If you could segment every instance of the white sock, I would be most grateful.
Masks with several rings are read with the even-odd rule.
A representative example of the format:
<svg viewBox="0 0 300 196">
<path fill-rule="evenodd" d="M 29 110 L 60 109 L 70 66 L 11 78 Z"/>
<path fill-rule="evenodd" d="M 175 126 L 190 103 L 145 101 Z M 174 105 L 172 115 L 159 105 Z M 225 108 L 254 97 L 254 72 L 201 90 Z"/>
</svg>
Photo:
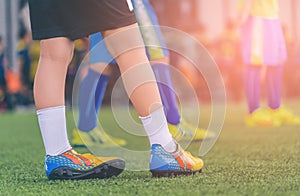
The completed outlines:
<svg viewBox="0 0 300 196">
<path fill-rule="evenodd" d="M 67 133 L 66 123 L 65 110 L 65 106 L 57 106 L 59 107 L 54 107 L 43 109 L 37 111 L 38 119 L 43 140 L 46 152 L 47 155 L 54 156 L 61 154 L 71 149 L 68 138 Z"/>
<path fill-rule="evenodd" d="M 143 124 L 151 145 L 155 144 L 159 144 L 168 152 L 172 152 L 176 151 L 177 146 L 172 137 L 172 136 L 169 131 L 166 118 L 164 112 L 163 108 L 161 108 L 153 112 L 148 116 L 144 117 L 140 117 L 141 120 Z"/>
</svg>

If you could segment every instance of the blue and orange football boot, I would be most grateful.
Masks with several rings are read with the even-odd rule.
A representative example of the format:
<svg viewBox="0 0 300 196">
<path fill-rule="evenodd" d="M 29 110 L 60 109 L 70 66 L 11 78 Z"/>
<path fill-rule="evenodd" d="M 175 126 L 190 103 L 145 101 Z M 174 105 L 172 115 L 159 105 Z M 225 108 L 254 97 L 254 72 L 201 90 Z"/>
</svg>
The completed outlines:
<svg viewBox="0 0 300 196">
<path fill-rule="evenodd" d="M 173 177 L 179 175 L 190 175 L 194 174 L 198 172 L 201 172 L 204 164 L 202 159 L 195 157 L 188 152 L 184 151 L 180 146 L 178 143 L 176 152 L 170 153 L 164 150 L 162 146 L 157 144 L 153 144 L 151 148 L 150 171 L 152 173 L 152 177 Z"/>
<path fill-rule="evenodd" d="M 72 180 L 91 179 L 98 178 L 100 179 L 105 178 L 109 178 L 113 176 L 117 176 L 124 170 L 125 166 L 125 161 L 121 159 L 112 157 L 97 157 L 91 154 L 80 154 L 71 149 L 63 154 L 55 156 L 46 156 L 44 165 L 48 179 L 53 180 Z"/>
</svg>

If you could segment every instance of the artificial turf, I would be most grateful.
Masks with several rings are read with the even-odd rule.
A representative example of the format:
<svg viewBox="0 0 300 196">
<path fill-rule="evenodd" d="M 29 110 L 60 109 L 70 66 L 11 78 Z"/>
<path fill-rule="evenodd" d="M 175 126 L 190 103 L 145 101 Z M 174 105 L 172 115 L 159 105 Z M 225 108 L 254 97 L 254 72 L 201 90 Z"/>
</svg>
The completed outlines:
<svg viewBox="0 0 300 196">
<path fill-rule="evenodd" d="M 174 178 L 152 178 L 149 171 L 125 171 L 119 176 L 111 179 L 74 181 L 48 181 L 45 175 L 43 167 L 44 150 L 40 133 L 38 127 L 36 116 L 34 112 L 8 113 L 0 114 L 0 195 L 281 195 L 300 195 L 300 126 L 287 126 L 276 128 L 246 128 L 243 123 L 245 105 L 229 105 L 225 124 L 220 136 L 212 150 L 204 156 L 205 166 L 202 173 L 192 176 L 186 176 Z M 128 149 L 139 145 L 143 146 L 146 140 L 140 140 L 129 141 L 132 139 L 126 134 L 120 135 L 128 140 Z M 201 143 L 194 143 L 188 148 L 193 154 L 197 154 Z M 113 120 L 109 112 L 102 112 L 101 119 L 107 122 L 112 122 Z M 71 111 L 68 115 L 68 125 L 69 131 L 75 126 Z M 300 103 L 295 102 L 289 106 L 296 110 L 300 111 Z M 112 123 L 110 129 L 120 129 Z"/>
</svg>

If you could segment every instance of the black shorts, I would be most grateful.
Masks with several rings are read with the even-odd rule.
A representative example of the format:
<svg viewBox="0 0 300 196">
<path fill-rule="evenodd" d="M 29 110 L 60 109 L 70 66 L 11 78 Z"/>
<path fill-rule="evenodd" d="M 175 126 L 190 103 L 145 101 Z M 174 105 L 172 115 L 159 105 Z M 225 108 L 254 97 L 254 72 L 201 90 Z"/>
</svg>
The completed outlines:
<svg viewBox="0 0 300 196">
<path fill-rule="evenodd" d="M 47 39 L 57 37 L 66 37 L 73 40 L 87 36 L 94 33 L 126 26 L 133 24 L 136 22 L 135 16 L 133 11 L 127 3 L 127 0 L 29 0 L 31 24 L 33 39 L 38 40 Z"/>
</svg>

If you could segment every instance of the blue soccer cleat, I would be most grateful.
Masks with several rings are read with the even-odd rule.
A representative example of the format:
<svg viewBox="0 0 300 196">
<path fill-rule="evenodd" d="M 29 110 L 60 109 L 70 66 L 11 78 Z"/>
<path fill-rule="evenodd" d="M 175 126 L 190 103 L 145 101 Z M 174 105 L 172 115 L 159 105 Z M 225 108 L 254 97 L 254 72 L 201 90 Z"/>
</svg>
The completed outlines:
<svg viewBox="0 0 300 196">
<path fill-rule="evenodd" d="M 165 151 L 162 146 L 157 144 L 153 144 L 151 148 L 150 171 L 151 172 L 153 177 L 173 177 L 179 175 L 189 175 L 194 174 L 198 172 L 200 172 L 203 167 L 204 163 L 203 163 L 202 159 L 193 156 L 188 152 L 184 151 L 177 143 L 177 149 L 175 152 L 171 153 Z"/>
<path fill-rule="evenodd" d="M 88 179 L 99 178 L 101 179 L 119 175 L 123 171 L 125 167 L 125 161 L 121 159 L 117 158 L 109 157 L 97 157 L 91 154 L 80 154 L 72 150 L 70 150 L 62 154 L 55 156 L 51 156 L 47 155 L 45 159 L 45 164 L 44 164 L 46 172 L 48 179 L 53 180 L 75 180 Z"/>
</svg>

